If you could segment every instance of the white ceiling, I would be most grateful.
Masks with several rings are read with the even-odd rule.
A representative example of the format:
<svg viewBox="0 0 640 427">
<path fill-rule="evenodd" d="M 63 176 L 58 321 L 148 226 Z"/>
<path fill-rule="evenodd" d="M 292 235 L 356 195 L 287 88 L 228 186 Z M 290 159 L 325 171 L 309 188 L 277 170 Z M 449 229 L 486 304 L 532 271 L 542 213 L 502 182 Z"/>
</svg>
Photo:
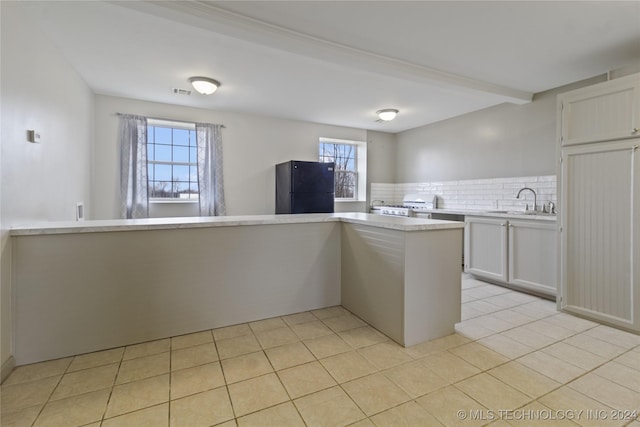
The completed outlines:
<svg viewBox="0 0 640 427">
<path fill-rule="evenodd" d="M 164 1 L 160 2 L 42 1 L 23 4 L 96 93 L 219 110 L 234 111 L 391 132 L 402 131 L 505 102 L 526 103 L 536 93 L 640 62 L 640 1 L 565 1 L 460 2 L 456 1 Z M 189 76 L 206 75 L 222 82 L 221 88 L 212 96 L 172 94 L 172 88 L 189 88 Z M 376 122 L 375 111 L 386 107 L 401 110 L 396 120 L 386 123 Z"/>
</svg>

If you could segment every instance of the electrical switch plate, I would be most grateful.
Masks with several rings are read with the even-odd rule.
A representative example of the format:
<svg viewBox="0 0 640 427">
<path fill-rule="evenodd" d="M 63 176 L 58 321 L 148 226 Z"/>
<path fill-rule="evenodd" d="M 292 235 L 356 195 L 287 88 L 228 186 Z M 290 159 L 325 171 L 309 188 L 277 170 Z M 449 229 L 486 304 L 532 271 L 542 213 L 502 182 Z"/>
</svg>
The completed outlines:
<svg viewBox="0 0 640 427">
<path fill-rule="evenodd" d="M 85 217 L 84 207 L 84 203 L 82 202 L 77 202 L 76 205 L 76 220 L 79 221 L 84 221 Z"/>
<path fill-rule="evenodd" d="M 40 143 L 41 141 L 41 133 L 35 130 L 28 130 L 27 133 L 28 137 L 28 141 L 34 143 Z"/>
</svg>

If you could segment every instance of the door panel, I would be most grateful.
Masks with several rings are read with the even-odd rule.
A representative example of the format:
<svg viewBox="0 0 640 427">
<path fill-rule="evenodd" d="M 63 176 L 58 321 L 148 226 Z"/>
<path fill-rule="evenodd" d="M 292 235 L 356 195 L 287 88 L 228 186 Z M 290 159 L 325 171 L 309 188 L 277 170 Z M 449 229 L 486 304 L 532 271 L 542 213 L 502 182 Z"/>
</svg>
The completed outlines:
<svg viewBox="0 0 640 427">
<path fill-rule="evenodd" d="M 563 150 L 562 179 L 562 192 L 563 196 L 562 217 L 563 230 L 561 239 L 562 259 L 561 283 L 563 288 L 562 307 L 575 312 L 628 327 L 639 322 L 633 308 L 638 303 L 637 284 L 634 269 L 634 225 L 638 220 L 636 195 L 638 182 L 637 140 L 633 141 L 599 144 L 592 146 L 567 148 Z"/>
<path fill-rule="evenodd" d="M 469 273 L 500 281 L 507 282 L 507 220 L 475 217 L 466 217 L 465 222 L 465 270 Z"/>
</svg>

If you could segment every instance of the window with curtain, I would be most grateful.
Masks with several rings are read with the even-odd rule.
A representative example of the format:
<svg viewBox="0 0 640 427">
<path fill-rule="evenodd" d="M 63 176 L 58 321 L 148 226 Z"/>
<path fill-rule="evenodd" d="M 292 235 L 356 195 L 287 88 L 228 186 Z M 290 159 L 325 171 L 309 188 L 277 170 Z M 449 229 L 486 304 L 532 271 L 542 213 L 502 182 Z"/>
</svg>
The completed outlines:
<svg viewBox="0 0 640 427">
<path fill-rule="evenodd" d="M 129 219 L 140 218 L 145 218 L 149 216 L 148 184 L 147 175 L 147 134 L 147 121 L 146 117 L 130 115 L 121 115 L 119 126 L 120 150 L 120 182 L 121 204 L 121 217 Z"/>
<path fill-rule="evenodd" d="M 144 218 L 149 216 L 149 200 L 160 201 L 182 201 L 199 203 L 199 212 L 201 216 L 226 215 L 223 184 L 221 126 L 205 123 L 193 123 L 175 122 L 130 115 L 120 115 L 121 177 L 121 213 L 123 218 Z"/>
<path fill-rule="evenodd" d="M 195 124 L 178 124 L 174 122 L 155 120 L 148 120 L 147 133 L 148 187 L 149 199 L 159 201 L 166 200 L 197 201 L 199 197 L 197 151 L 197 144 Z"/>
</svg>

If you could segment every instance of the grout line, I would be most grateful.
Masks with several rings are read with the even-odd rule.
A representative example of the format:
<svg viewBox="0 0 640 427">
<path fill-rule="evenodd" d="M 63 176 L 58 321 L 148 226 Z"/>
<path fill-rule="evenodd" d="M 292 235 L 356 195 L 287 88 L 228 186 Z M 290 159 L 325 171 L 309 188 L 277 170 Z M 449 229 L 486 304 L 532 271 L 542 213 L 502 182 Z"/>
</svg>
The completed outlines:
<svg viewBox="0 0 640 427">
<path fill-rule="evenodd" d="M 231 394 L 229 390 L 229 384 L 227 381 L 226 375 L 222 365 L 222 360 L 219 353 L 218 348 L 218 343 L 215 338 L 214 334 L 212 329 L 211 331 L 214 342 L 214 346 L 216 350 L 216 353 L 218 357 L 218 362 L 220 366 L 220 370 L 222 374 L 224 382 L 224 386 L 230 403 L 233 415 L 233 419 L 237 426 L 237 416 L 233 401 L 231 397 Z M 249 326 L 250 331 L 253 335 L 253 332 Z M 243 334 L 239 336 L 244 336 Z M 170 423 L 170 417 L 169 420 Z"/>
<path fill-rule="evenodd" d="M 126 345 L 123 349 L 118 365 L 118 369 L 113 379 L 113 383 L 109 392 L 109 395 L 103 411 L 102 415 L 100 419 L 100 422 L 104 421 L 109 405 L 111 401 L 116 384 L 117 379 L 120 373 L 120 369 L 122 368 L 122 364 L 124 361 L 124 355 L 126 351 Z"/>
<path fill-rule="evenodd" d="M 283 388 L 296 412 L 305 425 L 306 426 L 307 424 L 295 403 L 294 400 L 284 384 L 278 372 L 273 365 L 273 364 L 264 348 L 263 352 L 273 371 L 273 372 Z M 289 329 L 296 337 L 300 339 L 301 344 L 303 340 L 292 330 L 290 325 L 282 318 L 283 322 L 286 324 Z M 277 406 L 288 402 L 283 402 L 273 406 Z M 315 356 L 311 351 L 307 349 L 312 355 L 315 359 Z M 264 408 L 259 410 L 269 409 L 268 408 Z M 284 368 L 281 370 L 288 369 L 290 368 Z M 283 344 L 288 345 L 293 343 Z M 294 365 L 297 366 L 303 366 L 301 365 Z M 276 346 L 271 348 L 277 348 Z M 315 362 L 318 362 L 316 358 Z M 312 363 L 311 361 L 307 363 Z"/>
<path fill-rule="evenodd" d="M 167 405 L 168 406 L 167 411 L 167 426 L 171 426 L 171 414 L 172 390 L 171 390 L 173 366 L 173 340 L 174 339 L 170 338 L 169 345 L 169 374 L 168 372 L 169 378 L 169 386 L 168 395 L 169 393 Z M 213 339 L 213 335 L 211 333 L 212 337 Z M 217 355 L 217 349 L 216 352 Z"/>
</svg>

